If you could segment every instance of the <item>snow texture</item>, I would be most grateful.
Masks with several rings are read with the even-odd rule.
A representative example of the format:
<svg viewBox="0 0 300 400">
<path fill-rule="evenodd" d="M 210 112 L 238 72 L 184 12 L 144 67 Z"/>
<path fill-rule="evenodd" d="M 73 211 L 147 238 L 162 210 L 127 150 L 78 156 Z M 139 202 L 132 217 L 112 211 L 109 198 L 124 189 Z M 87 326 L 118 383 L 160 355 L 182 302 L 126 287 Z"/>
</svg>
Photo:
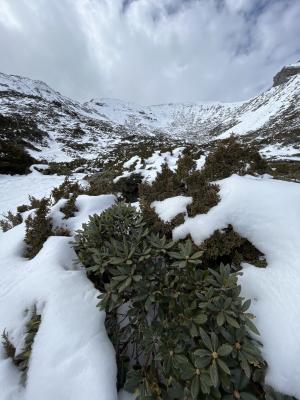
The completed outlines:
<svg viewBox="0 0 300 400">
<path fill-rule="evenodd" d="M 42 317 L 42 321 L 33 345 L 26 387 L 21 386 L 19 372 L 9 359 L 5 358 L 3 347 L 0 345 L 0 400 L 84 400 L 116 400 L 116 370 L 114 350 L 107 336 L 104 324 L 105 314 L 96 307 L 99 293 L 87 278 L 83 269 L 74 263 L 76 256 L 70 243 L 71 237 L 49 237 L 38 255 L 30 261 L 22 257 L 24 247 L 23 240 L 25 232 L 25 224 L 23 223 L 0 236 L 0 333 L 5 329 L 19 352 L 23 348 L 24 330 L 27 318 L 26 310 L 31 309 L 35 303 Z M 86 219 L 88 215 L 100 212 L 115 202 L 115 196 L 99 196 L 91 198 L 87 196 L 79 196 L 77 204 L 79 211 L 72 221 L 72 226 L 77 229 Z"/>
<path fill-rule="evenodd" d="M 156 178 L 158 173 L 162 172 L 162 165 L 165 164 L 174 172 L 177 168 L 177 162 L 179 157 L 184 149 L 184 147 L 178 147 L 171 152 L 167 152 L 161 153 L 160 151 L 156 151 L 148 158 L 142 163 L 140 157 L 134 156 L 123 164 L 123 168 L 126 170 L 119 176 L 114 179 L 115 184 L 121 177 L 128 177 L 132 174 L 140 174 L 143 178 L 143 182 L 153 183 Z M 134 166 L 133 170 L 127 170 L 133 166 Z"/>
<path fill-rule="evenodd" d="M 17 206 L 24 204 L 29 204 L 28 196 L 30 195 L 40 199 L 45 196 L 49 196 L 53 188 L 60 185 L 64 180 L 66 176 L 50 175 L 44 175 L 34 169 L 29 175 L 0 175 L 0 215 L 7 213 L 10 210 L 15 213 Z"/>
<path fill-rule="evenodd" d="M 252 299 L 251 311 L 256 317 L 256 324 L 261 334 L 260 339 L 263 345 L 262 352 L 269 366 L 267 371 L 266 382 L 279 391 L 300 398 L 300 387 L 299 383 L 300 369 L 299 359 L 300 351 L 300 248 L 299 244 L 300 230 L 300 185 L 296 183 L 285 182 L 271 179 L 262 179 L 250 177 L 233 176 L 219 182 L 221 201 L 206 214 L 187 219 L 185 223 L 173 229 L 173 238 L 177 240 L 185 237 L 190 234 L 195 243 L 199 244 L 211 235 L 215 230 L 224 228 L 231 224 L 237 232 L 255 245 L 266 257 L 268 264 L 266 268 L 257 268 L 248 264 L 243 265 L 243 275 L 240 280 L 244 297 Z"/>
<path fill-rule="evenodd" d="M 182 213 L 188 214 L 186 208 L 193 201 L 192 197 L 180 196 L 176 196 L 174 197 L 168 198 L 162 201 L 155 201 L 151 203 L 151 208 L 154 208 L 155 212 L 158 214 L 159 218 L 165 222 L 169 222 L 179 214 Z"/>
</svg>

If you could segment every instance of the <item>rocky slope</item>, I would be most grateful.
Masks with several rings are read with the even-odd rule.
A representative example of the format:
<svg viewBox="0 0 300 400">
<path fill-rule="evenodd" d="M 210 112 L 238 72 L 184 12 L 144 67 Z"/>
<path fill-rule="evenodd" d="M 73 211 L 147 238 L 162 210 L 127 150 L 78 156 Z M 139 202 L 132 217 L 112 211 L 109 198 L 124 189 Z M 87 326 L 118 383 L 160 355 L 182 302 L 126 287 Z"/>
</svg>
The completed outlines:
<svg viewBox="0 0 300 400">
<path fill-rule="evenodd" d="M 94 99 L 82 104 L 68 98 L 53 90 L 43 82 L 13 75 L 0 74 L 0 140 L 18 143 L 26 147 L 35 158 L 57 161 L 67 161 L 78 157 L 95 158 L 99 154 L 106 154 L 119 143 L 142 136 L 152 137 L 159 134 L 171 140 L 177 139 L 195 142 L 205 146 L 215 140 L 228 137 L 233 133 L 241 136 L 242 140 L 256 144 L 266 156 L 298 159 L 299 154 L 300 114 L 300 62 L 286 67 L 274 77 L 274 86 L 265 92 L 245 102 L 233 103 L 189 103 L 142 106 L 114 99 Z"/>
</svg>

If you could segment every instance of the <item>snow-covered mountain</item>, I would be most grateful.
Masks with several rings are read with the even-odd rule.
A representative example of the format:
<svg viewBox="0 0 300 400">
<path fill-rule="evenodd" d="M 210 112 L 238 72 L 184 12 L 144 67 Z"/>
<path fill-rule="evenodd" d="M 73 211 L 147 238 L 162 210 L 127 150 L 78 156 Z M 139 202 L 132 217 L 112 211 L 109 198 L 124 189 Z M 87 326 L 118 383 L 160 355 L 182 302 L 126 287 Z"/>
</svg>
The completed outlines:
<svg viewBox="0 0 300 400">
<path fill-rule="evenodd" d="M 241 135 L 243 140 L 257 143 L 264 154 L 271 156 L 276 155 L 294 157 L 299 153 L 300 113 L 300 62 L 283 68 L 274 78 L 274 85 L 267 91 L 245 102 L 231 103 L 195 103 L 165 104 L 149 106 L 142 106 L 114 99 L 99 98 L 81 104 L 66 97 L 55 91 L 43 82 L 14 75 L 0 74 L 0 139 L 17 141 L 25 145 L 36 158 L 61 161 L 81 156 L 92 158 L 113 148 L 115 144 L 132 135 L 152 136 L 160 134 L 172 139 L 183 139 L 205 145 L 213 140 L 228 137 L 231 133 Z"/>
</svg>

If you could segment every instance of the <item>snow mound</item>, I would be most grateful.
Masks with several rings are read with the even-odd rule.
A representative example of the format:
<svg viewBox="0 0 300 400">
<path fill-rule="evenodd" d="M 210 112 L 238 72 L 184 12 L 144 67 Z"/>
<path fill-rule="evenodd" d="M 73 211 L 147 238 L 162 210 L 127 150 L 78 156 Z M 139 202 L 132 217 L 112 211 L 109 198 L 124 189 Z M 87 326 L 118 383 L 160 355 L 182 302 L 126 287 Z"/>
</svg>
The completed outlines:
<svg viewBox="0 0 300 400">
<path fill-rule="evenodd" d="M 10 359 L 5 358 L 3 347 L 0 345 L 0 400 L 84 400 L 116 400 L 116 370 L 114 350 L 107 336 L 104 324 L 105 314 L 96 307 L 99 293 L 87 278 L 83 269 L 74 263 L 76 255 L 70 243 L 71 237 L 49 237 L 39 254 L 30 261 L 22 257 L 25 228 L 24 222 L 0 236 L 0 332 L 7 331 L 10 339 L 18 349 L 22 350 L 26 320 L 25 311 L 36 304 L 42 317 L 40 328 L 35 338 L 31 355 L 26 387 L 21 386 L 19 372 Z M 88 214 L 99 212 L 115 203 L 115 196 L 79 196 L 77 203 L 79 211 L 72 221 L 72 226 L 76 229 L 87 220 Z"/>
<path fill-rule="evenodd" d="M 180 213 L 187 213 L 186 207 L 193 202 L 192 197 L 180 196 L 176 196 L 174 197 L 168 198 L 162 201 L 155 201 L 151 204 L 151 208 L 154 208 L 156 213 L 158 214 L 159 218 L 165 222 L 169 222 Z"/>
<path fill-rule="evenodd" d="M 123 168 L 126 170 L 119 176 L 114 179 L 115 184 L 119 179 L 123 177 L 127 177 L 134 173 L 135 174 L 141 174 L 143 177 L 143 182 L 153 183 L 157 176 L 157 174 L 161 172 L 163 164 L 165 164 L 174 172 L 177 168 L 177 161 L 185 147 L 179 147 L 171 151 L 169 151 L 162 153 L 158 150 L 156 151 L 148 158 L 143 163 L 140 157 L 136 155 L 134 156 L 123 164 Z M 130 171 L 128 169 L 132 167 L 134 164 L 134 169 Z"/>
<path fill-rule="evenodd" d="M 299 360 L 300 348 L 300 248 L 299 244 L 300 230 L 300 184 L 286 182 L 270 179 L 234 176 L 219 182 L 221 201 L 206 214 L 187 219 L 185 223 L 173 229 L 173 236 L 175 240 L 185 238 L 189 233 L 195 243 L 199 244 L 206 239 L 217 229 L 223 229 L 230 223 L 238 233 L 253 243 L 266 257 L 268 265 L 265 269 L 246 264 L 242 265 L 244 273 L 240 280 L 244 297 L 252 299 L 251 311 L 256 317 L 256 324 L 261 334 L 262 348 L 263 355 L 269 366 L 267 371 L 266 382 L 279 391 L 300 398 L 300 388 L 299 384 L 300 368 Z"/>
</svg>

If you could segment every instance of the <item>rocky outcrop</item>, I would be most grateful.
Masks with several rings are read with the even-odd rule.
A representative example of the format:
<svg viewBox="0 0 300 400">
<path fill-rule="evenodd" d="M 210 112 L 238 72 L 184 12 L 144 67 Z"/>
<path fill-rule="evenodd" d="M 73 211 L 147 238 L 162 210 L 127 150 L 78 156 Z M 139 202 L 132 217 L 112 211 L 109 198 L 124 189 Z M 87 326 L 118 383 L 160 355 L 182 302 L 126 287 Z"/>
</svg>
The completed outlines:
<svg viewBox="0 0 300 400">
<path fill-rule="evenodd" d="M 280 85 L 287 82 L 291 77 L 297 74 L 300 74 L 300 60 L 295 64 L 288 65 L 282 68 L 281 71 L 276 74 L 273 79 L 273 87 Z"/>
</svg>

